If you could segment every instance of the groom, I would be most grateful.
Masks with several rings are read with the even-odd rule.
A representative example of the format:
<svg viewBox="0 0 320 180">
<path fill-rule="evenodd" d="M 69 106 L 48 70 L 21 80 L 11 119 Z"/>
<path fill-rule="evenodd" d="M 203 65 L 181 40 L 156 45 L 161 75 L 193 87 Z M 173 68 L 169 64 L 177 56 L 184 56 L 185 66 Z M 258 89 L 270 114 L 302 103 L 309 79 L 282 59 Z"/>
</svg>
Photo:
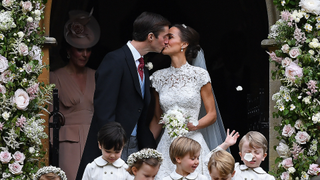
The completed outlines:
<svg viewBox="0 0 320 180">
<path fill-rule="evenodd" d="M 150 83 L 148 71 L 144 66 L 143 60 L 139 60 L 146 54 L 150 52 L 155 52 L 160 53 L 163 49 L 168 41 L 167 33 L 168 34 L 170 22 L 159 14 L 144 12 L 137 17 L 133 24 L 133 40 L 128 42 L 121 48 L 107 54 L 97 70 L 95 75 L 96 81 L 96 87 L 94 97 L 94 113 L 84 151 L 78 171 L 77 179 L 81 179 L 86 165 L 101 155 L 101 150 L 99 150 L 97 140 L 97 133 L 100 128 L 108 122 L 113 121 L 119 122 L 125 129 L 128 141 L 122 152 L 122 158 L 125 162 L 128 156 L 132 153 L 146 147 L 156 148 L 156 142 L 149 128 L 149 124 L 146 119 L 147 112 L 151 97 L 149 89 Z"/>
</svg>

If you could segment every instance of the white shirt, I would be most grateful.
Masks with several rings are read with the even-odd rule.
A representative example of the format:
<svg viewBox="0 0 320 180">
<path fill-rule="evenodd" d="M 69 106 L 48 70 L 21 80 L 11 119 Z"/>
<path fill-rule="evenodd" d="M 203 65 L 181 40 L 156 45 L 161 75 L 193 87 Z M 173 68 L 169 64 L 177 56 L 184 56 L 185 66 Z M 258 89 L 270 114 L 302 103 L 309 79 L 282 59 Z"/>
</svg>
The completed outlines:
<svg viewBox="0 0 320 180">
<path fill-rule="evenodd" d="M 127 45 L 131 52 L 133 56 L 133 58 L 135 62 L 137 69 L 139 64 L 140 64 L 139 59 L 144 56 L 141 56 L 140 54 L 136 49 L 131 43 L 131 41 L 129 41 L 128 40 Z"/>
<path fill-rule="evenodd" d="M 177 171 L 173 171 L 170 175 L 162 179 L 165 180 L 208 180 L 207 177 L 201 174 L 199 174 L 195 172 L 191 173 L 185 177 L 184 177 L 181 175 L 177 173 L 175 172 Z"/>
<path fill-rule="evenodd" d="M 87 165 L 83 175 L 82 180 L 132 180 L 135 178 L 129 174 L 126 170 L 129 166 L 120 158 L 113 163 L 109 163 L 102 158 L 102 156 L 101 156 L 97 158 L 92 162 Z"/>
<path fill-rule="evenodd" d="M 264 171 L 261 167 L 253 168 L 249 168 L 245 165 L 241 165 L 237 162 L 235 165 L 235 174 L 232 178 L 232 180 L 268 180 L 275 180 L 275 178 L 271 175 Z"/>
</svg>

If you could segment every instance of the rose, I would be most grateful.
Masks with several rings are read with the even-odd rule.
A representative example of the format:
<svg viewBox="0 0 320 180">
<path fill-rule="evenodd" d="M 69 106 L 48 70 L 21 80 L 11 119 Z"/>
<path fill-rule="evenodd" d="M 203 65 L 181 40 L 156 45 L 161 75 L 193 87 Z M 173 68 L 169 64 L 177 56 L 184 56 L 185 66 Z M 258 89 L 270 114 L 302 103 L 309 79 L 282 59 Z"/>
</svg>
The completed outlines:
<svg viewBox="0 0 320 180">
<path fill-rule="evenodd" d="M 31 22 L 29 23 L 33 22 L 33 18 L 32 17 L 28 17 L 27 20 L 27 22 Z"/>
<path fill-rule="evenodd" d="M 1 83 L 0 85 L 0 93 L 5 94 L 6 92 L 6 90 L 5 85 L 4 87 Z"/>
<path fill-rule="evenodd" d="M 318 174 L 320 171 L 319 165 L 317 164 L 310 164 L 308 171 L 308 174 L 313 175 L 318 175 Z"/>
<path fill-rule="evenodd" d="M 290 137 L 294 132 L 295 134 L 295 129 L 289 124 L 284 126 L 282 131 L 282 135 L 286 137 Z"/>
<path fill-rule="evenodd" d="M 3 0 L 2 3 L 3 6 L 6 7 L 11 7 L 13 5 L 14 1 L 15 0 Z"/>
<path fill-rule="evenodd" d="M 289 66 L 285 68 L 285 75 L 289 80 L 294 81 L 297 75 L 297 77 L 302 77 L 303 75 L 303 68 L 299 67 L 298 65 L 293 62 L 291 62 Z"/>
<path fill-rule="evenodd" d="M 284 168 L 287 169 L 291 167 L 293 167 L 293 165 L 292 158 L 287 158 L 285 159 L 281 162 L 281 163 Z"/>
<path fill-rule="evenodd" d="M 2 151 L 0 154 L 0 161 L 5 164 L 9 163 L 12 158 L 11 153 L 10 153 L 6 150 L 7 151 Z"/>
<path fill-rule="evenodd" d="M 288 53 L 290 48 L 291 47 L 287 44 L 283 45 L 281 49 L 284 53 Z"/>
<path fill-rule="evenodd" d="M 11 71 L 7 70 L 3 72 L 0 76 L 1 81 L 5 83 L 7 83 L 7 82 L 12 80 L 13 78 L 12 74 L 11 76 Z"/>
<path fill-rule="evenodd" d="M 288 172 L 291 174 L 295 172 L 297 170 L 293 167 L 289 167 L 291 168 L 288 168 Z"/>
<path fill-rule="evenodd" d="M 292 61 L 292 59 L 288 57 L 286 57 L 286 58 L 282 60 L 282 66 L 285 67 L 289 66 Z"/>
<path fill-rule="evenodd" d="M 27 56 L 28 54 L 28 46 L 26 44 L 22 43 L 21 42 L 18 46 L 18 48 L 19 54 L 23 56 Z"/>
<path fill-rule="evenodd" d="M 29 97 L 27 93 L 26 91 L 25 93 L 25 91 L 21 89 L 17 89 L 15 92 L 13 99 L 13 104 L 14 102 L 17 106 L 17 109 L 21 110 L 25 110 L 29 104 Z"/>
<path fill-rule="evenodd" d="M 73 22 L 71 25 L 70 29 L 72 33 L 73 34 L 79 37 L 84 37 L 84 26 L 81 24 L 77 22 Z"/>
<path fill-rule="evenodd" d="M 20 38 L 24 37 L 25 34 L 21 31 L 20 31 L 17 33 Z"/>
<path fill-rule="evenodd" d="M 22 8 L 22 12 L 25 13 L 26 13 L 32 10 L 33 6 L 32 8 L 32 3 L 30 1 L 26 1 L 26 2 L 21 1 L 21 4 L 20 4 Z"/>
<path fill-rule="evenodd" d="M 147 64 L 145 66 L 149 69 L 147 70 L 152 70 L 153 69 L 153 65 L 152 62 L 147 62 Z"/>
<path fill-rule="evenodd" d="M 320 113 L 317 113 L 313 115 L 312 118 L 313 123 L 316 124 L 320 122 Z"/>
<path fill-rule="evenodd" d="M 30 154 L 36 153 L 35 152 L 35 148 L 33 147 L 29 147 L 29 150 Z"/>
<path fill-rule="evenodd" d="M 10 116 L 10 111 L 9 113 L 6 111 L 2 113 L 2 117 L 7 121 L 8 120 Z"/>
<path fill-rule="evenodd" d="M 34 13 L 36 17 L 40 17 L 41 15 L 41 11 L 39 10 L 35 10 Z"/>
<path fill-rule="evenodd" d="M 316 54 L 315 53 L 313 50 L 309 50 L 308 53 L 312 55 Z"/>
<path fill-rule="evenodd" d="M 295 58 L 299 56 L 300 54 L 300 52 L 299 48 L 293 47 L 295 48 L 293 48 L 289 51 L 289 55 L 291 58 Z"/>
<path fill-rule="evenodd" d="M 22 170 L 23 165 L 21 165 L 17 162 L 13 162 L 15 163 L 9 164 L 9 170 L 12 174 L 17 175 L 23 173 Z"/>
<path fill-rule="evenodd" d="M 277 145 L 276 150 L 278 154 L 281 158 L 286 158 L 290 156 L 290 151 L 289 146 L 282 142 L 280 142 L 278 146 Z"/>
<path fill-rule="evenodd" d="M 19 151 L 16 151 L 13 156 L 13 158 L 15 161 L 23 164 L 23 162 L 25 159 L 25 155 Z"/>
<path fill-rule="evenodd" d="M 299 2 L 299 6 L 301 6 L 301 9 L 304 11 L 318 15 L 320 14 L 320 1 L 318 0 L 302 0 Z"/>
<path fill-rule="evenodd" d="M 294 127 L 297 129 L 300 129 L 302 126 L 303 125 L 302 120 L 297 120 L 295 123 Z"/>
<path fill-rule="evenodd" d="M 9 66 L 8 67 L 8 62 L 7 58 L 1 55 L 0 56 L 0 71 L 1 73 L 5 71 Z"/>
<path fill-rule="evenodd" d="M 33 45 L 33 46 L 30 52 L 29 53 L 30 58 L 33 60 L 37 60 L 39 61 L 39 65 L 42 65 L 41 51 L 42 52 L 40 47 Z"/>
<path fill-rule="evenodd" d="M 295 138 L 297 143 L 302 144 L 306 144 L 306 141 L 307 143 L 310 139 L 310 135 L 306 132 L 302 131 L 300 131 L 296 134 Z"/>
<path fill-rule="evenodd" d="M 289 180 L 290 178 L 290 176 L 288 172 L 283 172 L 281 175 L 281 180 Z"/>
</svg>

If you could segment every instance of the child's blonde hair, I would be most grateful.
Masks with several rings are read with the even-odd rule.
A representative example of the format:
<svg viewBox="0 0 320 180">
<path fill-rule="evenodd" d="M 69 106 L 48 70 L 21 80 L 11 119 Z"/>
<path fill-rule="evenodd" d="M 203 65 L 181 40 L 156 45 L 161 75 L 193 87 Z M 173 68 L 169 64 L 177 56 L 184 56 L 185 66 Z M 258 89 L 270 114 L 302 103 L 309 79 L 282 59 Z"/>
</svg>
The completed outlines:
<svg viewBox="0 0 320 180">
<path fill-rule="evenodd" d="M 201 150 L 201 145 L 196 141 L 190 138 L 184 137 L 177 137 L 171 144 L 169 150 L 171 160 L 173 164 L 177 164 L 176 157 L 183 157 L 188 154 L 191 156 L 193 156 L 198 152 Z"/>
<path fill-rule="evenodd" d="M 143 149 L 135 153 L 132 153 L 128 158 L 127 162 L 129 167 L 128 167 L 127 171 L 132 175 L 134 175 L 132 169 L 134 167 L 138 170 L 140 169 L 143 164 L 144 163 L 153 167 L 159 166 L 162 162 L 163 161 L 163 157 L 161 153 L 153 149 L 149 148 L 147 149 Z"/>
<path fill-rule="evenodd" d="M 267 152 L 268 148 L 268 142 L 264 135 L 259 132 L 255 131 L 250 131 L 244 136 L 243 136 L 239 143 L 239 147 L 240 153 L 242 149 L 242 145 L 243 145 L 245 141 L 248 141 L 251 148 L 254 148 L 256 146 L 262 148 L 263 148 L 265 154 Z"/>
<path fill-rule="evenodd" d="M 208 169 L 211 174 L 212 168 L 213 167 L 215 167 L 219 173 L 219 175 L 225 177 L 234 172 L 235 161 L 232 155 L 226 151 L 224 150 L 219 150 L 215 152 L 214 152 L 211 156 L 208 163 Z"/>
</svg>

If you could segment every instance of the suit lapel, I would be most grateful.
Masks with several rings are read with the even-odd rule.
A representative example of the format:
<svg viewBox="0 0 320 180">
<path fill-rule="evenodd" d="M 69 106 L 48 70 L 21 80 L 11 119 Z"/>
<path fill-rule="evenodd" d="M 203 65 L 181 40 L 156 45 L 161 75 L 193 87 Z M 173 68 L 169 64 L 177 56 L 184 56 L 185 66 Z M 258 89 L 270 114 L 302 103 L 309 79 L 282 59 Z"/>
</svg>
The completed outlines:
<svg viewBox="0 0 320 180">
<path fill-rule="evenodd" d="M 142 97 L 141 89 L 138 77 L 137 69 L 131 52 L 127 45 L 125 45 L 121 48 L 124 50 L 126 56 L 126 60 L 132 77 L 134 84 L 136 90 L 137 90 L 141 97 Z"/>
</svg>

